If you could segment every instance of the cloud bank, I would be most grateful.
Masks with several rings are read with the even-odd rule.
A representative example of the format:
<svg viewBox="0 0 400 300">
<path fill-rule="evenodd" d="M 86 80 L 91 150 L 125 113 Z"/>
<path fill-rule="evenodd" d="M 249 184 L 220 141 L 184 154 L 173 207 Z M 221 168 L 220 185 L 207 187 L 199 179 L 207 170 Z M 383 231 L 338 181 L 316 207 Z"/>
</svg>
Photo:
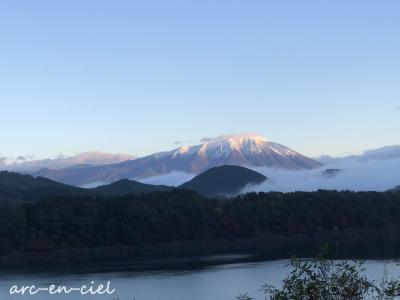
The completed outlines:
<svg viewBox="0 0 400 300">
<path fill-rule="evenodd" d="M 159 185 L 178 186 L 192 179 L 195 175 L 193 174 L 188 173 L 184 172 L 172 172 L 167 174 L 158 176 L 151 177 L 140 180 L 139 181 L 143 183 L 150 184 Z"/>
<path fill-rule="evenodd" d="M 314 191 L 320 189 L 327 189 L 361 191 L 385 191 L 394 187 L 400 185 L 400 158 L 381 160 L 375 160 L 361 161 L 355 158 L 351 158 L 332 163 L 318 169 L 301 171 L 291 171 L 279 169 L 263 168 L 259 168 L 253 169 L 268 177 L 270 179 L 259 185 L 246 187 L 241 193 L 253 191 L 278 191 L 282 192 L 303 191 Z M 329 176 L 324 171 L 328 169 L 341 169 L 335 175 Z"/>
</svg>

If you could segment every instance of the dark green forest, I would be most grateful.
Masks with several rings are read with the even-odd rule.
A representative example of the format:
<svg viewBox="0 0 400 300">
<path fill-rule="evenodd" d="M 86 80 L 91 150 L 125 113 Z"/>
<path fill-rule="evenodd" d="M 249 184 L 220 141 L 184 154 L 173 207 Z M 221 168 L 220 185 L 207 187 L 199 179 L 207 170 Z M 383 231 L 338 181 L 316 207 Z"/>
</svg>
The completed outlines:
<svg viewBox="0 0 400 300">
<path fill-rule="evenodd" d="M 343 191 L 345 192 L 329 191 L 285 193 L 253 193 L 226 200 L 205 198 L 194 192 L 183 190 L 174 190 L 147 194 L 116 197 L 53 197 L 33 203 L 2 203 L 0 209 L 0 254 L 23 252 L 75 248 L 126 245 L 161 244 L 175 242 L 212 240 L 220 239 L 266 238 L 273 235 L 289 236 L 299 234 L 312 234 L 320 232 L 338 232 L 363 229 L 391 230 L 400 224 L 400 193 L 357 192 Z"/>
</svg>

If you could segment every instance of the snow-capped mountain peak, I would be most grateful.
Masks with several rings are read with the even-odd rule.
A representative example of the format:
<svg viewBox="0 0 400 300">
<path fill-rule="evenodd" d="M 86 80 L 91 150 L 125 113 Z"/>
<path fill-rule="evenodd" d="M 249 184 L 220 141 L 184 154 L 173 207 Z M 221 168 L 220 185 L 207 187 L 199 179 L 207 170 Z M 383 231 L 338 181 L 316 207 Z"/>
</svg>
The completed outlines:
<svg viewBox="0 0 400 300">
<path fill-rule="evenodd" d="M 240 134 L 222 135 L 215 138 L 208 138 L 203 143 L 192 146 L 184 146 L 171 151 L 158 154 L 159 158 L 170 158 L 177 161 L 191 160 L 190 167 L 192 173 L 197 173 L 207 168 L 224 164 L 231 164 L 252 167 L 266 166 L 292 169 L 311 168 L 318 167 L 320 164 L 281 144 L 275 143 L 260 135 L 247 133 L 245 134 Z"/>
<path fill-rule="evenodd" d="M 261 152 L 263 147 L 268 143 L 267 139 L 261 136 L 254 134 L 237 134 L 233 135 L 220 136 L 207 142 L 207 148 L 210 149 L 218 147 L 221 152 L 238 151 L 244 154 L 249 154 L 254 153 Z"/>
<path fill-rule="evenodd" d="M 282 145 L 270 141 L 264 137 L 256 134 L 234 134 L 230 135 L 224 135 L 211 139 L 209 139 L 201 144 L 193 146 L 184 146 L 174 150 L 174 158 L 180 155 L 199 155 L 214 158 L 219 158 L 225 156 L 229 156 L 233 152 L 237 152 L 246 157 L 259 154 L 265 151 L 270 151 L 282 156 L 290 157 L 294 157 L 298 155 L 298 153 Z"/>
<path fill-rule="evenodd" d="M 228 141 L 226 142 L 235 143 L 241 143 L 251 141 L 256 143 L 263 142 L 267 142 L 268 140 L 264 137 L 260 135 L 253 133 L 246 133 L 242 134 L 239 134 L 221 135 L 213 139 L 210 139 L 209 142 Z"/>
<path fill-rule="evenodd" d="M 180 147 L 173 150 L 154 154 L 133 160 L 124 162 L 117 164 L 93 168 L 66 169 L 58 171 L 44 170 L 35 174 L 74 185 L 84 185 L 93 182 L 99 182 L 108 183 L 125 178 L 138 180 L 144 178 L 166 174 L 173 172 L 181 172 L 193 174 L 198 174 L 213 167 L 224 165 L 237 165 L 251 168 L 262 167 L 270 167 L 296 170 L 301 169 L 308 169 L 320 167 L 320 163 L 305 156 L 285 146 L 268 140 L 264 137 L 256 134 L 236 134 L 232 135 L 225 135 L 210 139 L 204 139 L 203 143 L 197 145 Z"/>
</svg>

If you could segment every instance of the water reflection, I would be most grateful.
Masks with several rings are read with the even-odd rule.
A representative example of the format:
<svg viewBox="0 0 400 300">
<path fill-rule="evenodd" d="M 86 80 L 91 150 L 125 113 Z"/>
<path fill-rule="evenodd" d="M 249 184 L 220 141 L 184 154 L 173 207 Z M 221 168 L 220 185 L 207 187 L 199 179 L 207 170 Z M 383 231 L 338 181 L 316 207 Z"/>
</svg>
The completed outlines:
<svg viewBox="0 0 400 300">
<path fill-rule="evenodd" d="M 110 272 L 93 272 L 72 274 L 43 272 L 26 274 L 2 274 L 0 282 L 0 299 L 4 300 L 15 299 L 29 299 L 42 300 L 59 299 L 90 300 L 94 299 L 107 300 L 114 298 L 122 300 L 213 300 L 233 300 L 241 292 L 247 292 L 257 299 L 264 299 L 259 290 L 262 284 L 267 282 L 278 286 L 291 269 L 285 268 L 289 260 L 281 260 L 257 262 L 228 263 L 233 259 L 243 259 L 243 256 L 215 256 L 213 257 L 197 257 L 194 261 L 208 262 L 212 265 L 199 268 L 195 263 L 193 268 L 192 260 L 184 259 L 185 268 L 181 267 L 183 262 L 179 262 L 180 267 L 169 270 L 131 271 L 127 270 L 126 266 L 121 270 Z M 60 284 L 70 286 L 79 286 L 93 281 L 97 283 L 104 283 L 109 280 L 111 281 L 112 287 L 116 289 L 116 293 L 111 297 L 106 295 L 86 296 L 75 294 L 71 296 L 62 295 L 52 296 L 44 294 L 32 296 L 8 296 L 8 290 L 12 284 L 34 284 L 40 286 L 46 286 L 50 284 Z M 367 275 L 373 279 L 378 279 L 384 274 L 395 277 L 400 276 L 400 268 L 396 261 L 366 260 Z"/>
</svg>

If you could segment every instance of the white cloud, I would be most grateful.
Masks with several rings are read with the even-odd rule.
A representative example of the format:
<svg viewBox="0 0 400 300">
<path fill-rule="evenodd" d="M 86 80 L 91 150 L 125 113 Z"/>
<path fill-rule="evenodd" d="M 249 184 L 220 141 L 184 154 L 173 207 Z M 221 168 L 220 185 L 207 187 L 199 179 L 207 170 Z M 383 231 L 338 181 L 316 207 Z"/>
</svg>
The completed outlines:
<svg viewBox="0 0 400 300">
<path fill-rule="evenodd" d="M 199 141 L 202 143 L 204 143 L 212 141 L 214 138 L 208 137 L 204 137 Z"/>
<path fill-rule="evenodd" d="M 195 175 L 193 174 L 188 173 L 184 172 L 172 172 L 167 174 L 158 176 L 151 177 L 140 180 L 139 181 L 143 183 L 159 185 L 178 186 L 192 179 Z"/>
<path fill-rule="evenodd" d="M 96 182 L 92 182 L 85 184 L 84 184 L 79 187 L 84 188 L 96 188 L 96 187 L 109 184 L 109 183 L 102 181 L 94 181 Z"/>
<path fill-rule="evenodd" d="M 400 157 L 394 159 L 380 160 L 360 161 L 356 159 L 349 159 L 330 164 L 318 169 L 301 171 L 292 171 L 267 168 L 260 168 L 255 170 L 267 176 L 269 180 L 260 185 L 245 188 L 242 192 L 257 191 L 279 191 L 283 192 L 300 191 L 314 191 L 320 189 L 352 190 L 357 191 L 385 191 L 394 187 L 400 184 Z M 342 169 L 334 177 L 324 176 L 323 170 L 330 169 Z"/>
</svg>

